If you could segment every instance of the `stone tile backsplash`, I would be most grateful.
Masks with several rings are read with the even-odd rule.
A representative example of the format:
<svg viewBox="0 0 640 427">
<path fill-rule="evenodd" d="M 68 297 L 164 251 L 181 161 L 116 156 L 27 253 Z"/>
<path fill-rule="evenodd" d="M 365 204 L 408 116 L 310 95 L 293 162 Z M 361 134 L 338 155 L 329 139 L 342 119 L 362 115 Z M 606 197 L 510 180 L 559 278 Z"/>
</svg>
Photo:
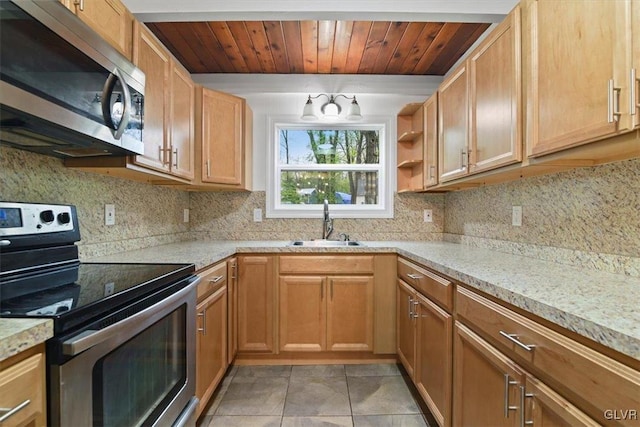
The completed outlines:
<svg viewBox="0 0 640 427">
<path fill-rule="evenodd" d="M 263 218 L 263 222 L 253 222 L 253 210 L 259 208 L 266 213 L 266 194 L 262 191 L 249 193 L 227 192 L 201 192 L 191 194 L 191 229 L 195 239 L 270 240 L 319 239 L 322 234 L 321 219 L 283 219 Z M 444 209 L 444 195 L 399 194 L 395 196 L 395 219 L 334 219 L 334 239 L 340 233 L 347 233 L 352 240 L 422 240 L 427 241 L 442 240 Z M 433 209 L 433 223 L 427 223 L 423 221 L 423 209 Z"/>
<path fill-rule="evenodd" d="M 81 236 L 79 247 L 81 257 L 101 256 L 125 250 L 135 249 L 184 240 L 189 237 L 188 224 L 182 222 L 184 208 L 189 208 L 189 194 L 185 192 L 92 173 L 77 171 L 65 168 L 61 159 L 0 146 L 0 171 L 1 177 L 0 200 L 25 202 L 74 204 L 78 212 Z M 116 225 L 104 226 L 104 204 L 114 204 L 116 209 Z"/>
<path fill-rule="evenodd" d="M 446 194 L 445 199 L 445 240 L 576 265 L 636 276 L 640 276 L 640 158 L 595 167 L 581 168 L 557 174 L 528 178 L 518 181 Z M 522 227 L 516 227 L 511 225 L 512 206 L 523 206 Z"/>
</svg>

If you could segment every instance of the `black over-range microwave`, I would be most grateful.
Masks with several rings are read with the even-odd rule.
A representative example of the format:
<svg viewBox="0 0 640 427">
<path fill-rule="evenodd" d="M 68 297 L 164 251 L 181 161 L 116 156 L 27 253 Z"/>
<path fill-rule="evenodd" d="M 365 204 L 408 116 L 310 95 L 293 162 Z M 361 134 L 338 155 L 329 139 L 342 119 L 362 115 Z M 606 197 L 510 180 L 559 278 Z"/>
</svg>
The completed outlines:
<svg viewBox="0 0 640 427">
<path fill-rule="evenodd" d="M 145 78 L 144 74 L 57 0 L 0 0 L 0 143 L 22 149 L 65 158 L 93 156 L 143 154 L 144 96 Z"/>
</svg>

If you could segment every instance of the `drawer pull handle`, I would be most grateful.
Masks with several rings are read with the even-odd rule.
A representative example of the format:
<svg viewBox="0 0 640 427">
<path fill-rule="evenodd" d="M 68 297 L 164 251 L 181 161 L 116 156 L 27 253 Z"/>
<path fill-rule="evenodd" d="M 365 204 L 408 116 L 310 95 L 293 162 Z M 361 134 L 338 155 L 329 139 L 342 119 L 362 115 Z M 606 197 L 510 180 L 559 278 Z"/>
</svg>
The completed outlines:
<svg viewBox="0 0 640 427">
<path fill-rule="evenodd" d="M 519 382 L 510 380 L 509 374 L 504 374 L 504 417 L 509 419 L 509 411 L 514 411 L 518 410 L 518 406 L 509 406 L 509 387 L 513 385 L 517 385 Z"/>
<path fill-rule="evenodd" d="M 417 274 L 408 273 L 407 276 L 411 278 L 411 279 L 418 280 L 424 278 L 424 276 L 421 276 Z"/>
<path fill-rule="evenodd" d="M 408 296 L 408 314 L 409 318 L 413 318 L 412 305 L 412 300 L 413 300 L 411 296 Z"/>
<path fill-rule="evenodd" d="M 31 403 L 30 399 L 28 399 L 13 408 L 0 408 L 0 413 L 4 413 L 3 414 L 0 418 L 0 423 L 2 423 L 9 419 L 12 416 L 27 406 Z"/>
<path fill-rule="evenodd" d="M 202 335 L 206 336 L 206 312 L 204 309 L 202 312 L 197 314 L 198 317 L 202 317 L 202 328 L 197 328 L 197 331 L 202 332 Z"/>
<path fill-rule="evenodd" d="M 416 308 L 414 312 L 413 310 L 413 318 L 416 318 L 420 317 L 417 310 L 417 306 L 420 304 L 418 300 L 416 299 L 417 300 L 413 300 L 413 304 Z"/>
<path fill-rule="evenodd" d="M 499 332 L 501 336 L 505 337 L 506 338 L 513 343 L 526 350 L 527 351 L 533 351 L 535 347 L 535 345 L 531 344 L 525 344 L 520 341 L 517 334 L 509 334 L 501 330 Z"/>
<path fill-rule="evenodd" d="M 214 283 L 214 284 L 218 282 L 223 279 L 224 276 L 222 274 L 221 276 L 217 276 L 212 279 L 209 280 L 210 283 Z"/>
</svg>

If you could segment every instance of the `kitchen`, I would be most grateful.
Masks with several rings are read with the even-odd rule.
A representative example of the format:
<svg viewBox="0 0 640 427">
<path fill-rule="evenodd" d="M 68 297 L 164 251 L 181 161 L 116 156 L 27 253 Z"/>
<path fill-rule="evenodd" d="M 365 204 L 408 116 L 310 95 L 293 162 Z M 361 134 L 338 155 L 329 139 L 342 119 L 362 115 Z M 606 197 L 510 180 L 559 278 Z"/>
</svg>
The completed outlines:
<svg viewBox="0 0 640 427">
<path fill-rule="evenodd" d="M 462 191 L 445 193 L 404 193 L 394 195 L 395 215 L 394 219 L 335 219 L 336 230 L 350 235 L 352 239 L 366 242 L 449 241 L 492 250 L 494 258 L 506 253 L 556 262 L 584 269 L 585 275 L 595 275 L 594 270 L 615 274 L 621 289 L 630 292 L 625 300 L 637 300 L 639 239 L 638 235 L 637 194 L 639 161 L 631 159 L 593 167 L 582 168 Z M 263 218 L 262 222 L 252 221 L 255 208 L 267 212 L 265 186 L 267 165 L 256 160 L 265 158 L 266 116 L 279 96 L 267 93 L 237 94 L 246 98 L 254 113 L 254 175 L 252 192 L 189 192 L 65 168 L 59 159 L 1 147 L 2 187 L 0 195 L 1 200 L 72 204 L 77 206 L 82 239 L 78 245 L 81 259 L 86 260 L 159 245 L 208 239 L 230 241 L 267 240 L 287 241 L 320 237 L 320 219 L 281 219 Z M 432 92 L 426 92 L 421 96 L 366 95 L 356 91 L 364 115 L 395 116 L 405 103 L 424 101 Z M 330 91 L 341 86 L 327 79 L 336 86 L 304 88 L 304 93 L 281 95 L 283 107 L 277 114 L 299 115 L 308 93 Z M 115 226 L 104 226 L 104 207 L 108 204 L 115 204 Z M 512 206 L 523 206 L 522 227 L 512 226 Z M 225 248 L 218 255 L 211 253 L 209 261 L 200 261 L 200 268 L 234 254 Z M 637 314 L 632 311 L 620 320 L 627 325 L 625 331 L 637 328 Z M 432 210 L 434 222 L 426 223 L 423 219 L 423 210 Z M 637 335 L 626 334 L 633 348 L 637 348 Z M 215 89 L 234 93 L 230 83 Z M 189 222 L 184 222 L 184 209 L 189 209 Z M 616 318 L 619 314 L 614 311 L 602 315 Z M 399 83 L 387 90 L 402 90 Z M 591 302 L 590 310 L 598 310 L 597 303 Z M 167 263 L 173 259 L 156 259 Z"/>
</svg>

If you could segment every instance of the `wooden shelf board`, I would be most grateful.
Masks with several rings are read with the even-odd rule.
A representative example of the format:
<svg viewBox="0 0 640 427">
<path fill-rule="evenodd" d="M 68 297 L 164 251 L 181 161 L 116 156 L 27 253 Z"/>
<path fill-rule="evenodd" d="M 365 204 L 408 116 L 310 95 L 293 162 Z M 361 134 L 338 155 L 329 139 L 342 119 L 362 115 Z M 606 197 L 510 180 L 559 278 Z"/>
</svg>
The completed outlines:
<svg viewBox="0 0 640 427">
<path fill-rule="evenodd" d="M 402 162 L 398 164 L 397 168 L 411 168 L 415 166 L 423 163 L 423 159 L 410 159 L 412 160 L 407 160 Z"/>
<path fill-rule="evenodd" d="M 398 137 L 398 142 L 415 142 L 415 140 L 419 137 L 423 135 L 423 131 L 407 131 L 409 132 L 405 132 Z"/>
<path fill-rule="evenodd" d="M 402 108 L 398 114 L 403 116 L 408 115 L 412 115 L 421 107 L 422 107 L 423 103 L 412 103 L 406 105 Z"/>
</svg>

